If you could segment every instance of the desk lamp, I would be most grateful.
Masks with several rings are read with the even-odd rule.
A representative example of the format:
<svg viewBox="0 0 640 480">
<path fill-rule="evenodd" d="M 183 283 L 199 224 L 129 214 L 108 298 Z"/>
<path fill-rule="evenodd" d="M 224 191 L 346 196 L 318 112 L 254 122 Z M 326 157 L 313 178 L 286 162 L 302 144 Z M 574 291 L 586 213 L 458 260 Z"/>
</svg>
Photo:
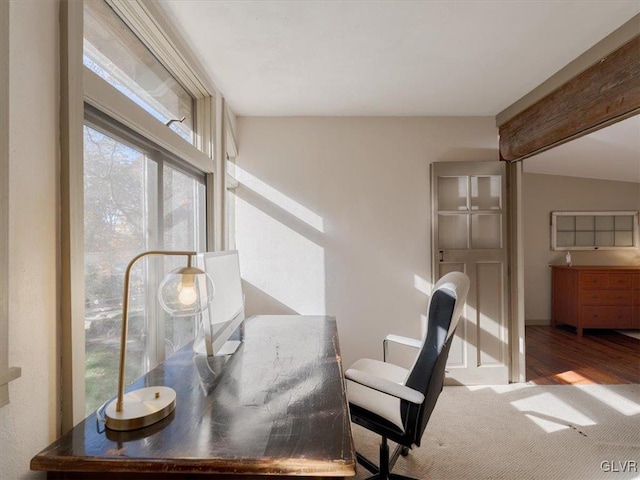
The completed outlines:
<svg viewBox="0 0 640 480">
<path fill-rule="evenodd" d="M 197 252 L 181 251 L 148 251 L 138 255 L 131 260 L 125 271 L 124 284 L 119 374 L 117 399 L 108 404 L 105 410 L 106 427 L 113 430 L 122 431 L 137 429 L 156 423 L 166 417 L 176 408 L 176 394 L 173 389 L 164 386 L 144 387 L 124 394 L 126 351 L 128 323 L 130 274 L 133 265 L 140 259 L 149 255 L 172 256 L 188 256 L 187 266 L 178 268 L 170 272 L 161 283 L 158 293 L 160 304 L 170 315 L 180 317 L 196 315 L 206 310 L 213 298 L 214 288 L 211 278 L 203 271 L 191 265 L 191 258 Z"/>
</svg>

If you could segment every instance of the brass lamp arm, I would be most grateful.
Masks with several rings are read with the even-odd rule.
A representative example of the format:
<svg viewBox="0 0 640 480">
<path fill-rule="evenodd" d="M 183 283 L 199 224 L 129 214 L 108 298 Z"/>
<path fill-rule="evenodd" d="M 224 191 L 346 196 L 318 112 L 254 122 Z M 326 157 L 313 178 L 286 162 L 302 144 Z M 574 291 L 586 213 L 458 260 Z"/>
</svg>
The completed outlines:
<svg viewBox="0 0 640 480">
<path fill-rule="evenodd" d="M 137 261 L 144 257 L 153 255 L 160 256 L 188 256 L 188 267 L 191 267 L 191 260 L 192 256 L 198 253 L 194 251 L 165 251 L 159 250 L 157 251 L 149 251 L 141 253 L 133 258 L 128 265 L 125 271 L 122 316 L 122 329 L 120 351 L 119 378 L 118 383 L 118 394 L 116 406 L 116 412 L 122 412 L 123 407 L 125 372 L 126 356 L 126 348 L 128 328 L 129 296 L 130 274 L 132 268 Z"/>
</svg>

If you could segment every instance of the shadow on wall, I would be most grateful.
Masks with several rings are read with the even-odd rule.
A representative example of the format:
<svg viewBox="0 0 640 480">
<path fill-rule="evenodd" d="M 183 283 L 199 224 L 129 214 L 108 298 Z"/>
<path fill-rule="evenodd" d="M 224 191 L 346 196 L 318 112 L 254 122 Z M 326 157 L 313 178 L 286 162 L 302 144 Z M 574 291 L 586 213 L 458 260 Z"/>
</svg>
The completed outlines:
<svg viewBox="0 0 640 480">
<path fill-rule="evenodd" d="M 294 315 L 300 313 L 279 301 L 262 290 L 243 279 L 242 284 L 243 291 L 246 299 L 245 309 L 245 313 L 247 316 L 256 314 L 273 315 Z"/>
<path fill-rule="evenodd" d="M 317 245 L 323 248 L 323 242 L 322 219 L 316 221 L 308 220 L 309 216 L 301 218 L 285 208 L 277 204 L 268 198 L 244 184 L 240 184 L 235 193 L 238 199 L 245 202 L 297 234 L 302 236 Z"/>
<path fill-rule="evenodd" d="M 240 185 L 235 192 L 235 208 L 237 217 L 244 220 L 236 223 L 236 245 L 239 251 L 243 279 L 247 282 L 246 297 L 248 301 L 247 313 L 281 314 L 285 313 L 322 315 L 326 314 L 325 273 L 324 225 L 321 217 L 296 201 L 237 166 L 236 172 Z"/>
</svg>

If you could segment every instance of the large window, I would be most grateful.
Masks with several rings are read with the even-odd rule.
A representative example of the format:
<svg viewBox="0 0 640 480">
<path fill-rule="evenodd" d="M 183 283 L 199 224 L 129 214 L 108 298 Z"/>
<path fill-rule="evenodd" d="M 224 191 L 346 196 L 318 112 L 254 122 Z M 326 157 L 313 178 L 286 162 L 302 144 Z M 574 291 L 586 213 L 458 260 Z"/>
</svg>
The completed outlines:
<svg viewBox="0 0 640 480">
<path fill-rule="evenodd" d="M 174 250 L 203 251 L 207 249 L 207 207 L 206 174 L 213 171 L 212 161 L 195 147 L 194 122 L 198 101 L 167 69 L 108 4 L 101 0 L 85 0 L 84 5 L 83 65 L 94 74 L 90 93 L 85 79 L 85 124 L 83 129 L 84 233 L 84 291 L 85 407 L 87 414 L 114 396 L 117 390 L 124 275 L 127 264 L 139 253 L 150 250 Z M 132 382 L 173 352 L 194 339 L 196 318 L 169 318 L 160 307 L 157 300 L 157 289 L 163 277 L 169 270 L 185 265 L 185 257 L 146 257 L 136 264 L 131 272 L 129 322 L 127 350 L 126 383 Z"/>
<path fill-rule="evenodd" d="M 215 237 L 223 231 L 224 217 L 215 214 L 213 207 L 220 190 L 214 155 L 223 128 L 218 100 L 225 101 L 172 26 L 159 3 L 142 0 L 85 0 L 60 3 L 61 77 L 60 99 L 61 265 L 61 427 L 63 432 L 84 418 L 88 412 L 116 395 L 124 272 L 133 256 L 151 249 L 202 251 L 213 249 Z M 185 257 L 144 257 L 132 270 L 127 376 L 127 384 L 194 337 L 194 319 L 167 318 L 157 302 L 156 291 L 164 273 L 185 263 Z"/>
<path fill-rule="evenodd" d="M 84 208 L 85 310 L 86 405 L 89 412 L 111 397 L 117 389 L 119 339 L 122 321 L 121 317 L 124 270 L 131 259 L 140 252 L 155 249 L 201 251 L 205 249 L 205 194 L 204 177 L 179 168 L 172 163 L 169 156 L 153 151 L 87 124 L 84 128 Z M 156 290 L 165 272 L 184 263 L 184 258 L 149 258 L 137 263 L 132 271 L 129 322 L 129 343 L 127 347 L 127 383 L 135 380 L 165 356 L 192 339 L 194 334 L 194 318 L 167 319 L 157 305 Z"/>
</svg>

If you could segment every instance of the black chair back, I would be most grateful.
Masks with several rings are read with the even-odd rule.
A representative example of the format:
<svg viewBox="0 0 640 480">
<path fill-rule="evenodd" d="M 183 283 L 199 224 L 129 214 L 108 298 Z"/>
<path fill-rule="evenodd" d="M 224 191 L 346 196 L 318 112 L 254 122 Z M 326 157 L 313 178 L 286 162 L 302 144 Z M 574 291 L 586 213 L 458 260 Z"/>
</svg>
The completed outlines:
<svg viewBox="0 0 640 480">
<path fill-rule="evenodd" d="M 452 272 L 439 281 L 430 301 L 428 315 L 428 327 L 425 340 L 407 379 L 405 385 L 422 393 L 426 396 L 424 402 L 418 406 L 406 401 L 401 401 L 401 413 L 405 429 L 405 434 L 415 445 L 420 446 L 420 441 L 437 400 L 443 388 L 447 359 L 454 336 L 450 328 L 453 320 L 456 325 L 469 288 L 468 279 L 457 272 Z"/>
</svg>

